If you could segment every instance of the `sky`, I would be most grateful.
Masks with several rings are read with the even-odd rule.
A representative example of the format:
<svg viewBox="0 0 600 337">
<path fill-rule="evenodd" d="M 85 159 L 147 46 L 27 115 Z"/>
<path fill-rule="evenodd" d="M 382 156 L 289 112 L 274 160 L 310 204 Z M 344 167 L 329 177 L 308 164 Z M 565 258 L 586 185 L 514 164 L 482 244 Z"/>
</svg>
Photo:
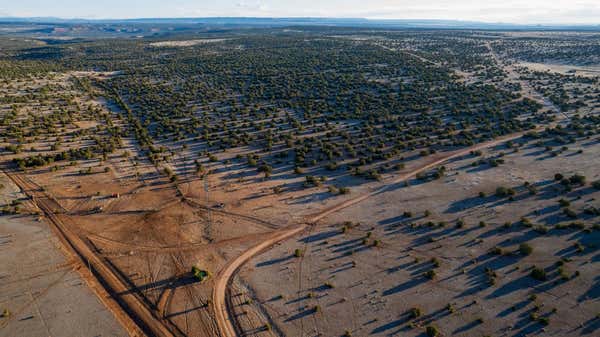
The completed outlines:
<svg viewBox="0 0 600 337">
<path fill-rule="evenodd" d="M 207 17 L 221 16 L 230 17 L 342 17 L 384 19 L 440 19 L 527 24 L 561 23 L 566 24 L 600 24 L 600 0 L 0 0 L 0 17 L 12 16 L 17 17 L 47 17 L 100 19 L 111 18 Z"/>
</svg>

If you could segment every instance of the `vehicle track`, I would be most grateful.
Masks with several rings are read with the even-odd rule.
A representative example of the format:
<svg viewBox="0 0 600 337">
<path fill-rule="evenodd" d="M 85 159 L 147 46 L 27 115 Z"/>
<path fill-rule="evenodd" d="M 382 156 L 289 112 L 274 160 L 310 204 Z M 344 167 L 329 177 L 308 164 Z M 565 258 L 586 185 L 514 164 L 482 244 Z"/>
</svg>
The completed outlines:
<svg viewBox="0 0 600 337">
<path fill-rule="evenodd" d="M 481 150 L 487 148 L 495 146 L 502 143 L 522 137 L 527 131 L 523 131 L 508 135 L 489 141 L 477 144 L 473 146 L 452 152 L 432 162 L 396 177 L 392 180 L 387 182 L 382 186 L 369 193 L 348 200 L 339 204 L 335 205 L 309 217 L 308 222 L 310 223 L 314 223 L 334 213 L 359 203 L 371 197 L 388 191 L 396 187 L 395 185 L 415 176 L 418 174 L 440 165 L 450 160 L 458 158 L 469 154 L 473 151 Z"/>
<path fill-rule="evenodd" d="M 105 289 L 110 294 L 125 294 L 121 296 L 111 296 L 107 298 L 100 296 L 102 301 L 110 308 L 132 336 L 141 336 L 145 334 L 162 337 L 175 337 L 161 320 L 156 317 L 134 294 L 129 293 L 130 289 L 102 258 L 97 256 L 91 247 L 87 245 L 85 241 L 70 230 L 65 225 L 55 214 L 56 207 L 55 202 L 52 198 L 47 196 L 41 187 L 29 180 L 24 179 L 20 174 L 4 170 L 5 174 L 23 191 L 44 214 L 48 219 L 51 226 L 65 247 L 79 260 L 79 264 L 83 267 L 88 267 L 92 273 L 93 277 L 87 277 L 86 280 L 91 283 L 90 289 Z"/>
<path fill-rule="evenodd" d="M 259 218 L 247 215 L 237 213 L 215 208 L 202 204 L 198 202 L 191 198 L 184 197 L 185 202 L 189 204 L 190 206 L 195 207 L 209 211 L 235 217 L 256 223 L 257 223 L 269 229 L 279 229 L 280 227 L 274 224 Z"/>
<path fill-rule="evenodd" d="M 215 279 L 215 284 L 213 289 L 212 300 L 215 318 L 219 332 L 221 337 L 236 337 L 236 331 L 229 313 L 227 309 L 226 298 L 226 293 L 233 276 L 245 262 L 275 244 L 293 236 L 303 231 L 307 226 L 305 223 L 300 225 L 273 231 L 265 240 L 250 248 L 228 263 Z"/>
<path fill-rule="evenodd" d="M 183 245 L 145 245 L 125 242 L 112 239 L 99 235 L 91 233 L 86 233 L 89 239 L 95 242 L 101 242 L 115 249 L 134 250 L 144 252 L 175 252 L 196 251 L 202 249 L 213 249 L 228 244 L 239 242 L 243 242 L 250 238 L 257 238 L 265 235 L 263 233 L 250 234 L 245 236 L 232 238 L 210 243 L 202 242 L 190 243 Z"/>
</svg>

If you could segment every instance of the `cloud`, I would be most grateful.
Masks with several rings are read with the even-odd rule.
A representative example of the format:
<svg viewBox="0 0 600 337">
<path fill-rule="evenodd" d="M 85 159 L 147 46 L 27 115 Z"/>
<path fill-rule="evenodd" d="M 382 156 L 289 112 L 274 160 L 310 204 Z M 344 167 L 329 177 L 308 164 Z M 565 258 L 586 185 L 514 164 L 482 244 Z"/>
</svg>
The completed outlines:
<svg viewBox="0 0 600 337">
<path fill-rule="evenodd" d="M 494 0 L 484 1 L 460 0 L 448 1 L 444 0 L 421 2 L 398 0 L 388 1 L 382 0 L 380 6 L 371 6 L 372 2 L 362 7 L 353 6 L 354 13 L 371 18 L 400 19 L 446 19 L 493 22 L 528 23 L 591 23 L 600 24 L 600 2 L 587 0 L 556 0 L 552 1 L 540 0 L 525 1 L 521 0 Z"/>
<path fill-rule="evenodd" d="M 228 16 L 291 17 L 305 16 L 326 17 L 358 17 L 396 19 L 446 19 L 476 21 L 517 23 L 585 23 L 600 24 L 600 1 L 596 0 L 401 0 L 222 0 L 215 1 L 205 0 L 172 0 L 168 2 L 161 0 L 104 0 L 100 3 L 87 0 L 61 0 L 56 6 L 37 0 L 7 0 L 2 5 L 0 12 L 9 12 L 19 16 L 114 17 L 195 17 Z"/>
<path fill-rule="evenodd" d="M 243 1 L 236 3 L 236 5 L 235 6 L 241 9 L 248 10 L 264 10 L 268 9 L 268 5 L 267 5 L 262 1 Z"/>
</svg>

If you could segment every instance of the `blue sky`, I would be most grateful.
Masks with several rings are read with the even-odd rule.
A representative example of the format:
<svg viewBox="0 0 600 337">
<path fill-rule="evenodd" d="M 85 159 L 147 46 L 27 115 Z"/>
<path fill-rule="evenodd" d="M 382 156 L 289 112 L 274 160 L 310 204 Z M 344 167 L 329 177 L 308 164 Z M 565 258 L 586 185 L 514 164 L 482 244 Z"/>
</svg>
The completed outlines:
<svg viewBox="0 0 600 337">
<path fill-rule="evenodd" d="M 215 0 L 211 1 L 199 0 L 12 0 L 0 0 L 0 16 L 50 16 L 68 18 L 124 18 L 157 17 L 200 17 L 225 16 L 288 17 L 308 16 L 315 17 L 357 17 L 399 19 L 450 19 L 495 22 L 526 23 L 573 23 L 600 24 L 600 0 L 423 0 L 419 1 L 411 0 Z"/>
</svg>

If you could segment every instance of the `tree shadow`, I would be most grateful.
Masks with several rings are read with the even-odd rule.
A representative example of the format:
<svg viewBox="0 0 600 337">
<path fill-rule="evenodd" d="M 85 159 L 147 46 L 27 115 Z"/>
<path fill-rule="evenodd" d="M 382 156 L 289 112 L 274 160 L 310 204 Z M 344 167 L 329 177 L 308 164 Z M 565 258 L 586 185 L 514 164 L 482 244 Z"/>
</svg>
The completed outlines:
<svg viewBox="0 0 600 337">
<path fill-rule="evenodd" d="M 491 202 L 498 199 L 497 197 L 493 196 L 489 196 L 485 197 L 475 196 L 452 202 L 449 207 L 443 212 L 447 214 L 456 213 L 469 209 L 481 206 Z"/>
<path fill-rule="evenodd" d="M 580 334 L 582 335 L 586 335 L 591 334 L 596 332 L 596 330 L 600 329 L 600 318 L 598 317 L 594 317 L 583 324 L 583 329 L 582 329 Z"/>
<path fill-rule="evenodd" d="M 578 298 L 578 302 L 582 302 L 588 300 L 597 300 L 600 296 L 600 276 L 596 276 L 594 279 L 594 284 L 583 294 Z"/>
<path fill-rule="evenodd" d="M 138 286 L 135 286 L 125 291 L 114 294 L 117 296 L 122 296 L 130 294 L 147 292 L 146 291 L 164 287 L 177 288 L 200 282 L 190 272 L 180 277 L 173 277 L 154 282 L 153 282 Z"/>
<path fill-rule="evenodd" d="M 424 277 L 418 277 L 391 288 L 383 291 L 382 294 L 383 296 L 387 296 L 402 292 L 410 289 L 428 281 L 429 280 Z"/>
<path fill-rule="evenodd" d="M 408 313 L 403 313 L 400 318 L 391 322 L 389 322 L 378 327 L 374 329 L 369 333 L 371 334 L 377 334 L 382 333 L 388 330 L 393 329 L 402 325 L 406 323 L 410 320 L 410 314 Z"/>
<path fill-rule="evenodd" d="M 478 320 L 475 320 L 475 321 L 468 323 L 460 327 L 453 331 L 453 334 L 460 334 L 470 330 L 482 324 L 482 322 Z"/>
<path fill-rule="evenodd" d="M 317 311 L 313 308 L 309 309 L 306 309 L 292 316 L 285 319 L 285 322 L 291 322 L 296 320 L 301 319 L 308 316 L 316 313 Z"/>
<path fill-rule="evenodd" d="M 467 274 L 467 280 L 466 284 L 467 288 L 461 293 L 455 296 L 458 298 L 472 295 L 491 286 L 490 281 L 490 276 L 488 275 L 488 271 L 493 272 L 514 264 L 518 262 L 523 256 L 510 256 L 486 254 L 477 259 L 481 263 L 474 268 L 470 269 Z M 464 269 L 468 265 L 464 264 L 458 270 Z"/>
<path fill-rule="evenodd" d="M 332 231 L 322 232 L 308 236 L 299 240 L 299 242 L 308 243 L 310 243 L 322 240 L 326 240 L 341 234 L 341 230 L 330 230 Z"/>
<path fill-rule="evenodd" d="M 271 259 L 271 260 L 261 262 L 256 264 L 255 266 L 258 267 L 263 267 L 270 266 L 276 264 L 282 263 L 290 260 L 293 259 L 293 256 L 291 255 L 283 257 Z"/>
<path fill-rule="evenodd" d="M 498 317 L 505 317 L 520 310 L 524 308 L 529 304 L 532 302 L 529 300 L 524 300 L 516 304 L 507 308 L 496 315 Z"/>
</svg>

